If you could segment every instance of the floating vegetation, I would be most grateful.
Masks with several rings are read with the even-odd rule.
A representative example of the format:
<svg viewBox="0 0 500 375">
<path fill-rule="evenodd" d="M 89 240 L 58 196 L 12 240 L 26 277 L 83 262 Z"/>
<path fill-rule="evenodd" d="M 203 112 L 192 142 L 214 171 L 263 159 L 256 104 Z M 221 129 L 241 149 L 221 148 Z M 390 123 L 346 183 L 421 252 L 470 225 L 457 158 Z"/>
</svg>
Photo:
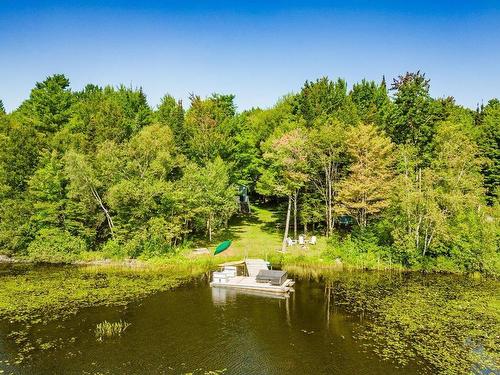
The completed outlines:
<svg viewBox="0 0 500 375">
<path fill-rule="evenodd" d="M 0 267 L 0 312 L 0 323 L 6 324 L 5 329 L 7 334 L 18 347 L 16 358 L 21 361 L 29 360 L 33 352 L 40 350 L 49 350 L 56 344 L 38 343 L 33 341 L 32 337 L 49 322 L 56 320 L 62 321 L 83 308 L 94 306 L 123 306 L 132 301 L 160 291 L 172 289 L 207 272 L 213 266 L 208 262 L 197 262 L 179 262 L 168 264 L 155 264 L 140 268 L 112 266 L 85 267 L 67 266 L 33 266 L 26 264 L 14 264 Z M 63 334 L 57 347 L 72 343 L 74 337 L 68 338 Z"/>
<path fill-rule="evenodd" d="M 216 370 L 212 370 L 204 371 L 201 369 L 197 369 L 193 372 L 185 373 L 182 375 L 193 375 L 197 374 L 208 375 L 220 375 L 226 373 L 227 369 L 225 368 L 226 369 Z"/>
<path fill-rule="evenodd" d="M 43 323 L 75 314 L 79 309 L 92 306 L 113 305 L 124 305 L 131 301 L 159 291 L 169 290 L 205 273 L 213 267 L 212 263 L 194 262 L 179 263 L 152 265 L 147 267 L 135 269 L 115 266 L 82 267 L 68 266 L 34 267 L 27 265 L 18 265 L 11 267 L 12 272 L 0 276 L 0 319 L 6 319 L 12 322 L 21 322 L 31 324 Z"/>
<path fill-rule="evenodd" d="M 346 273 L 329 274 L 324 280 L 336 308 L 341 308 L 365 321 L 354 335 L 365 344 L 368 350 L 377 353 L 381 358 L 405 365 L 410 359 L 419 362 L 428 373 L 436 374 L 489 373 L 499 373 L 500 369 L 500 299 L 500 284 L 496 280 L 478 279 L 448 275 L 426 275 L 415 273 L 350 272 Z"/>
<path fill-rule="evenodd" d="M 95 334 L 96 338 L 100 341 L 107 337 L 120 336 L 131 324 L 127 322 L 121 320 L 116 322 L 111 322 L 105 321 L 100 323 L 96 325 Z"/>
</svg>

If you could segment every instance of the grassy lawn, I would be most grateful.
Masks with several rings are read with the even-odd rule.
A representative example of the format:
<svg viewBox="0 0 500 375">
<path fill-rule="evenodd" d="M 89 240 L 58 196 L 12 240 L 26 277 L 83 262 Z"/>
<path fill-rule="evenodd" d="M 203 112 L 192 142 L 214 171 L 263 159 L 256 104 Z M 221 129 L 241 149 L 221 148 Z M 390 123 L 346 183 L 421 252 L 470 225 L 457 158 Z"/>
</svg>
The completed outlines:
<svg viewBox="0 0 500 375">
<path fill-rule="evenodd" d="M 279 211 L 262 207 L 252 206 L 252 213 L 245 215 L 239 215 L 232 220 L 227 228 L 214 237 L 212 243 L 204 242 L 200 242 L 199 246 L 208 248 L 213 251 L 217 244 L 224 240 L 233 240 L 231 248 L 217 256 L 221 261 L 246 257 L 257 257 L 266 259 L 271 256 L 275 256 L 281 249 L 283 234 L 284 221 Z M 316 245 L 309 245 L 304 248 L 296 245 L 287 248 L 287 253 L 291 255 L 302 255 L 317 256 L 326 248 L 326 238 L 317 234 L 318 241 Z M 292 232 L 289 236 L 293 237 L 293 228 L 290 228 Z M 299 233 L 303 233 L 299 229 Z"/>
</svg>

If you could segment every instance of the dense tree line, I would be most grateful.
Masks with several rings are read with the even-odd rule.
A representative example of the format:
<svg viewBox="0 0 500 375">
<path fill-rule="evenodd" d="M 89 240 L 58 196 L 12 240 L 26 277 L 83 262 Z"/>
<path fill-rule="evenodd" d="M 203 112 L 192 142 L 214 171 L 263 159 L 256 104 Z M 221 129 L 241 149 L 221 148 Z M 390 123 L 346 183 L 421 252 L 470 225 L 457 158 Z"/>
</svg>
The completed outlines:
<svg viewBox="0 0 500 375">
<path fill-rule="evenodd" d="M 457 105 L 452 98 L 431 98 L 428 79 L 419 72 L 398 76 L 391 85 L 364 80 L 349 89 L 346 81 L 323 78 L 305 84 L 298 93 L 285 96 L 271 108 L 237 112 L 233 95 L 191 96 L 189 107 L 167 94 L 156 108 L 150 108 L 141 89 L 87 86 L 81 91 L 71 91 L 68 78 L 57 74 L 34 86 L 29 98 L 8 115 L 0 102 L 0 244 L 3 253 L 43 260 L 71 258 L 83 251 L 102 250 L 111 256 L 149 256 L 167 254 L 189 239 L 206 236 L 210 240 L 213 233 L 225 226 L 237 211 L 237 186 L 246 185 L 255 196 L 284 205 L 285 237 L 312 230 L 330 237 L 331 256 L 368 256 L 413 267 L 421 266 L 498 273 L 499 267 L 498 238 L 500 162 L 500 102 L 494 98 L 474 111 Z"/>
</svg>

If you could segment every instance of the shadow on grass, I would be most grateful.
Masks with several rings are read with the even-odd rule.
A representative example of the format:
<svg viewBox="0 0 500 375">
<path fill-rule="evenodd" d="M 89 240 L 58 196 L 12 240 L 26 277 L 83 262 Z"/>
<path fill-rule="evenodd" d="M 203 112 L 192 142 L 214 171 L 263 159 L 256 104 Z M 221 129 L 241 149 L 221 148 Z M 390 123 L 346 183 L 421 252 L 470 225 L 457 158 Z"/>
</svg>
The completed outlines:
<svg viewBox="0 0 500 375">
<path fill-rule="evenodd" d="M 234 242 L 245 240 L 249 240 L 249 236 L 259 236 L 261 233 L 264 237 L 271 236 L 281 236 L 281 232 L 283 225 L 282 223 L 280 227 L 280 212 L 274 207 L 270 207 L 252 206 L 252 212 L 249 214 L 239 214 L 234 216 L 230 221 L 227 228 L 223 229 L 214 235 L 210 243 L 206 240 L 201 240 L 197 243 L 201 246 L 215 246 L 219 243 L 225 240 L 230 240 Z"/>
<path fill-rule="evenodd" d="M 282 220 L 286 215 L 286 208 L 282 205 L 270 208 L 264 208 L 269 212 L 271 216 L 271 220 L 261 222 L 260 227 L 261 230 L 269 234 L 275 234 L 279 233 L 281 236 L 285 226 L 284 220 Z"/>
</svg>

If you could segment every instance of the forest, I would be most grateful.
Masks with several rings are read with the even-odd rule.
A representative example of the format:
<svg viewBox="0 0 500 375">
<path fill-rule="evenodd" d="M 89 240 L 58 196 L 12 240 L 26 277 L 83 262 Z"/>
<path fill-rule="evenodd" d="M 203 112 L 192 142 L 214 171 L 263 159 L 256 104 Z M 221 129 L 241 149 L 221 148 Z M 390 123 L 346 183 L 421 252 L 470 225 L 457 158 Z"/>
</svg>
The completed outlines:
<svg viewBox="0 0 500 375">
<path fill-rule="evenodd" d="M 230 224 L 239 209 L 238 188 L 248 187 L 252 201 L 281 208 L 284 238 L 306 232 L 329 237 L 326 256 L 333 260 L 365 256 L 415 269 L 500 275 L 499 231 L 500 205 L 500 101 L 494 98 L 472 110 L 456 104 L 453 97 L 435 98 L 430 95 L 430 81 L 423 72 L 408 72 L 387 83 L 363 80 L 351 86 L 343 79 L 322 78 L 307 82 L 295 93 L 284 95 L 272 108 L 237 111 L 234 94 L 213 94 L 205 98 L 191 93 L 189 104 L 165 94 L 157 108 L 150 106 L 142 89 L 123 86 L 115 87 L 89 84 L 80 91 L 72 90 L 67 76 L 57 74 L 35 84 L 27 100 L 8 114 L 0 103 L 0 254 L 40 262 L 72 262 L 84 253 L 99 251 L 113 258 L 145 258 L 174 255 L 194 239 L 212 240 L 213 235 Z"/>
</svg>

